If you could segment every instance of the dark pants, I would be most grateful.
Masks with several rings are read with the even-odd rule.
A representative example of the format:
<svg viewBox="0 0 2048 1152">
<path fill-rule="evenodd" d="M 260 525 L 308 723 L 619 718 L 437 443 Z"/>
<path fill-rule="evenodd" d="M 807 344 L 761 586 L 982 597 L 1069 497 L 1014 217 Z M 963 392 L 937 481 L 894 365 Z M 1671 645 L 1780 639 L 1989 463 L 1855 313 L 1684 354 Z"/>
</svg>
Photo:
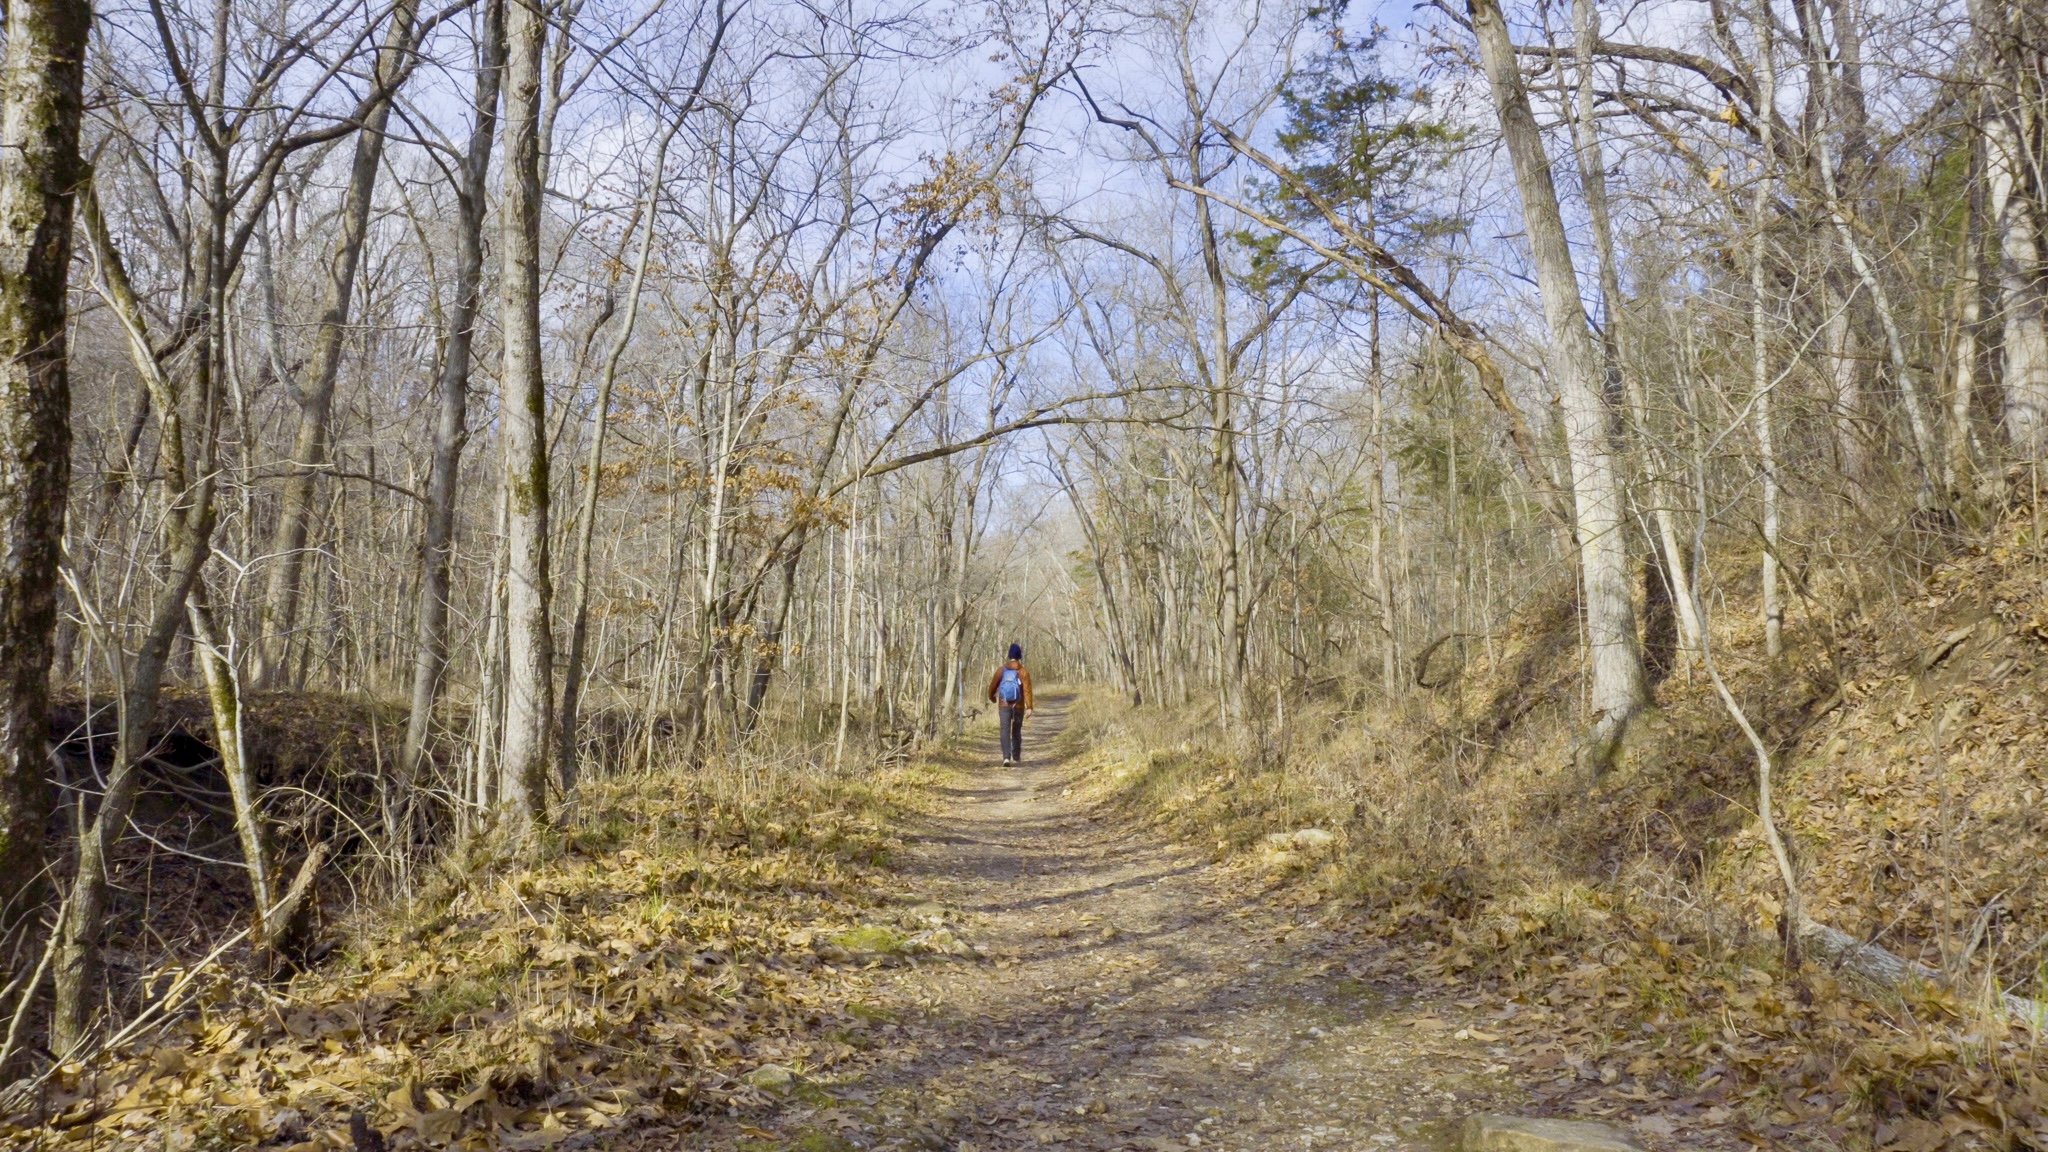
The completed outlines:
<svg viewBox="0 0 2048 1152">
<path fill-rule="evenodd" d="M 1022 732 L 1025 709 L 1022 704 L 1003 703 L 999 705 L 999 728 L 1003 758 L 1007 761 L 1022 762 L 1021 750 Z"/>
</svg>

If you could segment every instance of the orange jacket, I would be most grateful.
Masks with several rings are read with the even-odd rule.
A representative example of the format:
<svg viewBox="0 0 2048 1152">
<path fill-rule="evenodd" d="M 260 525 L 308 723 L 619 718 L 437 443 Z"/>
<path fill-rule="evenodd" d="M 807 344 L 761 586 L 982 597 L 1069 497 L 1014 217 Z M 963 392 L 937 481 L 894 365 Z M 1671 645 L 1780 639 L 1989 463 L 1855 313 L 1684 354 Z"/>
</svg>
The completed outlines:
<svg viewBox="0 0 2048 1152">
<path fill-rule="evenodd" d="M 1030 674 L 1021 661 L 1006 661 L 996 672 L 989 684 L 987 691 L 987 700 L 992 703 L 998 702 L 998 691 L 1004 669 L 1014 668 L 1019 671 L 1021 683 L 1021 703 L 1028 710 L 1035 709 L 1032 684 Z"/>
</svg>

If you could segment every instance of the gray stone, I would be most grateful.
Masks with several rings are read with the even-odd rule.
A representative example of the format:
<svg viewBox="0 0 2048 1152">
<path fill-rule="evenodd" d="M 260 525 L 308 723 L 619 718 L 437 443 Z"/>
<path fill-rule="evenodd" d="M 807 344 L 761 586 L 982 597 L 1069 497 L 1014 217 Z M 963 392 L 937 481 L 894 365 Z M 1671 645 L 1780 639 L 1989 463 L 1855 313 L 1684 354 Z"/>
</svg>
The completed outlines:
<svg viewBox="0 0 2048 1152">
<path fill-rule="evenodd" d="M 745 1074 L 743 1081 L 749 1085 L 775 1095 L 781 1095 L 790 1091 L 795 1085 L 796 1076 L 792 1070 L 785 1066 L 773 1063 L 765 1063 Z"/>
<path fill-rule="evenodd" d="M 974 946 L 948 929 L 939 928 L 912 937 L 910 943 L 914 951 L 939 954 L 962 959 L 976 959 L 981 955 Z"/>
<path fill-rule="evenodd" d="M 1641 1152 L 1641 1146 L 1619 1130 L 1602 1123 L 1482 1114 L 1469 1117 L 1464 1124 L 1459 1143 L 1460 1152 Z"/>
<path fill-rule="evenodd" d="M 1305 828 L 1300 830 L 1276 832 L 1267 835 L 1265 841 L 1267 848 L 1275 854 L 1297 852 L 1312 856 L 1319 856 L 1330 851 L 1334 845 L 1335 835 L 1326 830 L 1317 828 Z"/>
<path fill-rule="evenodd" d="M 1333 845 L 1335 838 L 1333 834 L 1325 830 L 1317 828 L 1307 828 L 1296 831 L 1293 835 L 1294 847 L 1298 850 L 1312 854 L 1318 854 L 1329 851 Z"/>
</svg>

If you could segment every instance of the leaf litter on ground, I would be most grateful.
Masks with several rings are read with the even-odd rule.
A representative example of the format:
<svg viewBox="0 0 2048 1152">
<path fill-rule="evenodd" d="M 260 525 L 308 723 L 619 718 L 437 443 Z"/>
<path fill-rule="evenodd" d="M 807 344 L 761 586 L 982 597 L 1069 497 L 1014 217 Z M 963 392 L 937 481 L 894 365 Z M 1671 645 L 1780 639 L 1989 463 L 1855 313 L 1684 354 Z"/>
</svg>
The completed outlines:
<svg viewBox="0 0 2048 1152">
<path fill-rule="evenodd" d="M 536 861 L 499 854 L 484 840 L 450 863 L 412 906 L 360 914 L 342 947 L 320 967 L 273 986 L 228 969 L 208 975 L 175 1020 L 146 1040 L 84 1067 L 62 1068 L 32 1114 L 0 1119 L 0 1143 L 10 1147 L 114 1147 L 144 1152 L 260 1147 L 308 1151 L 358 1148 L 359 1135 L 391 1149 L 546 1148 L 624 1126 L 681 1121 L 706 1110 L 761 1102 L 765 1092 L 748 1074 L 768 1064 L 791 1070 L 798 1083 L 845 1060 L 864 1031 L 847 971 L 867 963 L 914 963 L 972 956 L 972 946 L 949 927 L 882 902 L 872 878 L 896 848 L 905 813 L 923 801 L 919 765 L 898 765 L 856 775 L 788 773 L 741 795 L 707 774 L 595 781 Z"/>
</svg>

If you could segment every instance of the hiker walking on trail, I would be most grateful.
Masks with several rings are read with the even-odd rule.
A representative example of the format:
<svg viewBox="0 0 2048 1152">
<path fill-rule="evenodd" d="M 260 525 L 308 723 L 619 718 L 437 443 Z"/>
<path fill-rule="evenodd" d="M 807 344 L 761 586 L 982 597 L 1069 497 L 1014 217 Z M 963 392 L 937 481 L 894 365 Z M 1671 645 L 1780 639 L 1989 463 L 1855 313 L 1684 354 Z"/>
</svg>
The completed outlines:
<svg viewBox="0 0 2048 1152">
<path fill-rule="evenodd" d="M 1009 647 L 1007 661 L 997 670 L 988 687 L 988 700 L 999 706 L 999 729 L 1004 767 L 1022 764 L 1021 746 L 1023 721 L 1034 712 L 1034 700 L 1030 672 L 1023 666 L 1021 644 L 1013 643 Z"/>
</svg>

